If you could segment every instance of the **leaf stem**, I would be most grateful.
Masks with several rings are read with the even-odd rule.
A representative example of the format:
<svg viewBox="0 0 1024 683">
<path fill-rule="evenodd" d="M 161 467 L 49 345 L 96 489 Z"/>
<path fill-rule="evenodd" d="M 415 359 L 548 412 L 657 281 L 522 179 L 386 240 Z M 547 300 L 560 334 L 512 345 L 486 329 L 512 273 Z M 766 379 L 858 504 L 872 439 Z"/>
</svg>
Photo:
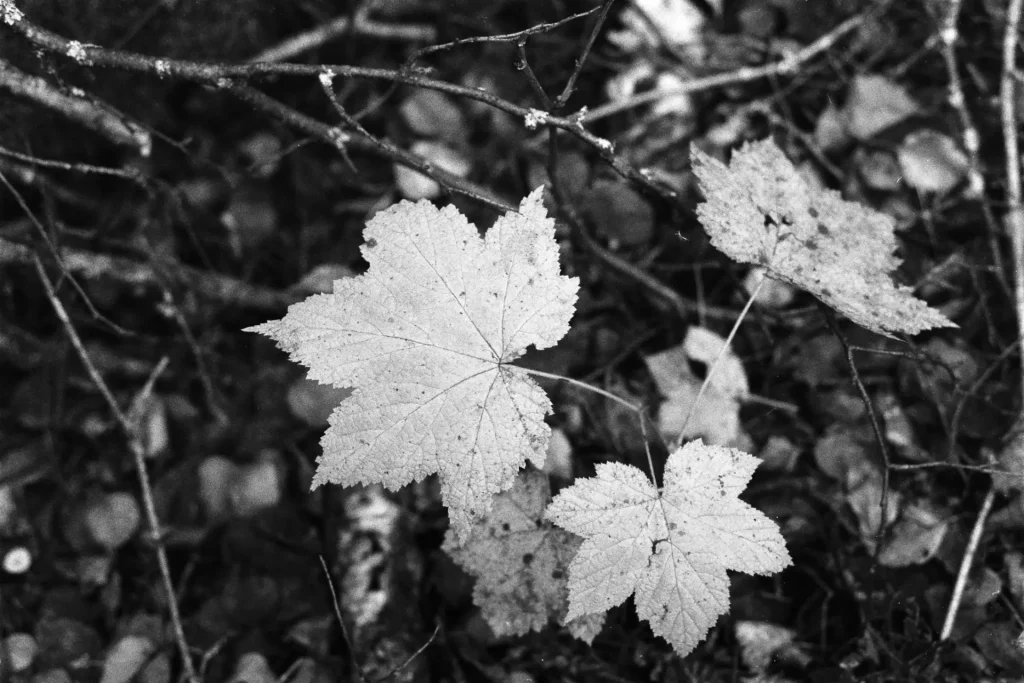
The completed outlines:
<svg viewBox="0 0 1024 683">
<path fill-rule="evenodd" d="M 741 311 L 714 361 L 710 367 L 698 392 L 684 420 L 678 436 L 670 449 L 671 453 L 681 447 L 688 426 L 696 411 L 698 405 L 724 356 L 731 347 L 732 342 L 740 326 L 760 292 L 767 278 L 766 274 L 760 280 Z"/>
<path fill-rule="evenodd" d="M 592 385 L 572 378 L 518 366 L 511 366 L 528 374 L 543 377 L 550 379 L 564 381 L 584 389 L 592 391 L 601 395 L 635 412 L 640 412 L 641 408 L 608 391 Z"/>
<path fill-rule="evenodd" d="M 653 483 L 657 487 L 657 479 L 650 449 L 649 440 L 645 424 L 645 416 L 642 406 L 635 405 L 608 391 L 582 381 L 560 375 L 512 365 L 525 373 L 555 380 L 564 381 L 579 387 L 596 393 L 619 404 L 636 413 L 638 417 L 643 437 L 644 446 L 650 474 Z"/>
</svg>

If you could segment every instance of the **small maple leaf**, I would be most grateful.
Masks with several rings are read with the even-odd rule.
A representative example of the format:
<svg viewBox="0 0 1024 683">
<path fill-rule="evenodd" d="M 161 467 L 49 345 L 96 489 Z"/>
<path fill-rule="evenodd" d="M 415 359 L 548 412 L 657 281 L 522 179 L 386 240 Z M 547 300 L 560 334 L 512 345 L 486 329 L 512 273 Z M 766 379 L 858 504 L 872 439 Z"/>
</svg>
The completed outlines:
<svg viewBox="0 0 1024 683">
<path fill-rule="evenodd" d="M 527 458 L 542 468 L 550 429 L 543 420 L 552 407 L 545 393 L 522 369 L 509 364 L 531 344 L 540 350 L 554 345 L 567 332 L 578 289 L 578 279 L 560 276 L 553 220 L 547 217 L 539 188 L 522 201 L 520 209 L 499 218 L 483 237 L 452 205 L 440 210 L 427 201 L 398 203 L 368 221 L 362 253 L 371 267 L 359 277 L 336 280 L 332 294 L 317 294 L 290 307 L 284 318 L 248 329 L 270 337 L 297 362 L 309 368 L 308 378 L 339 387 L 354 387 L 354 392 L 331 414 L 313 484 L 336 483 L 344 485 L 380 483 L 392 490 L 437 472 L 451 524 L 460 540 L 468 536 L 472 517 L 488 511 L 492 495 L 508 488 Z"/>
<path fill-rule="evenodd" d="M 570 566 L 568 619 L 605 611 L 634 594 L 638 615 L 649 622 L 654 633 L 669 642 L 681 657 L 690 652 L 729 606 L 727 569 L 762 575 L 778 572 L 792 563 L 778 526 L 758 510 L 737 499 L 761 460 L 735 449 L 708 445 L 697 439 L 676 450 L 667 460 L 663 488 L 659 490 L 638 468 L 620 463 L 598 463 L 596 477 L 582 480 L 561 491 L 549 505 L 546 517 L 560 526 L 586 539 Z"/>
<path fill-rule="evenodd" d="M 495 496 L 493 506 L 487 515 L 477 518 L 468 541 L 461 547 L 450 530 L 443 547 L 453 560 L 476 578 L 472 598 L 497 636 L 519 635 L 543 629 L 552 617 L 564 623 L 568 605 L 568 567 L 583 540 L 543 520 L 544 510 L 550 499 L 548 479 L 544 473 L 534 470 L 520 472 L 512 489 Z M 595 617 L 588 615 L 565 624 L 574 636 L 589 643 L 604 623 L 604 614 Z"/>
<path fill-rule="evenodd" d="M 957 326 L 940 313 L 912 295 L 912 288 L 894 285 L 890 274 L 901 262 L 894 254 L 897 245 L 892 218 L 860 204 L 843 200 L 837 191 L 811 187 L 771 139 L 746 144 L 734 152 L 729 167 L 691 146 L 692 165 L 707 201 L 698 206 L 697 213 L 714 246 L 735 261 L 765 266 L 771 277 L 799 286 L 866 329 L 889 336 L 897 332 L 915 334 L 932 328 Z"/>
</svg>

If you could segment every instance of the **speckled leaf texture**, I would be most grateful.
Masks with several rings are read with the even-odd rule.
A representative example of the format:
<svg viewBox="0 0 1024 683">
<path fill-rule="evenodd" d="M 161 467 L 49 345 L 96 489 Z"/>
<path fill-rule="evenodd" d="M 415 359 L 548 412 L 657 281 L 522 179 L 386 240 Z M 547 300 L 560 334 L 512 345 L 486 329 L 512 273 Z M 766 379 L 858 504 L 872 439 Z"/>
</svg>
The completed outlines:
<svg viewBox="0 0 1024 683">
<path fill-rule="evenodd" d="M 670 455 L 660 491 L 638 468 L 615 462 L 598 464 L 596 477 L 582 480 L 561 491 L 549 506 L 545 517 L 585 540 L 569 568 L 569 619 L 607 610 L 633 595 L 639 617 L 649 622 L 653 632 L 668 641 L 681 657 L 692 651 L 720 616 L 729 610 L 729 582 L 726 569 L 761 575 L 773 574 L 792 564 L 778 526 L 759 511 L 738 499 L 761 460 L 736 449 L 707 445 L 700 440 L 689 442 Z"/>
<path fill-rule="evenodd" d="M 513 636 L 541 630 L 553 619 L 565 624 L 573 635 L 589 644 L 601 629 L 605 615 L 589 615 L 565 623 L 568 605 L 568 567 L 583 540 L 543 520 L 544 510 L 551 499 L 547 475 L 537 470 L 524 470 L 519 474 L 513 487 L 495 497 L 493 507 L 487 515 L 476 520 L 469 540 L 460 547 L 450 529 L 443 547 L 456 563 L 476 578 L 472 598 L 497 636 Z"/>
<path fill-rule="evenodd" d="M 370 268 L 359 277 L 335 281 L 333 294 L 318 294 L 291 306 L 284 318 L 248 329 L 271 337 L 295 361 L 309 368 L 309 379 L 355 390 L 331 415 L 313 483 L 363 484 L 380 483 L 392 490 L 437 472 L 451 525 L 460 541 L 467 539 L 473 518 L 489 510 L 492 495 L 509 488 L 526 459 L 542 467 L 550 431 L 543 418 L 552 410 L 546 394 L 524 371 L 509 364 L 531 345 L 541 349 L 555 345 L 568 330 L 578 291 L 578 279 L 560 275 L 553 220 L 547 217 L 540 188 L 523 200 L 519 210 L 499 218 L 483 237 L 452 205 L 440 210 L 427 201 L 398 203 L 368 221 L 361 250 Z"/>
<path fill-rule="evenodd" d="M 737 262 L 760 264 L 775 278 L 802 288 L 864 328 L 887 336 L 900 332 L 912 335 L 928 329 L 957 326 L 940 313 L 914 297 L 911 288 L 895 285 L 890 275 L 901 263 L 894 253 L 897 245 L 892 218 L 863 205 L 843 200 L 838 192 L 810 186 L 770 138 L 746 144 L 734 152 L 728 167 L 692 146 L 691 161 L 707 201 L 697 207 L 698 216 L 715 247 Z"/>
</svg>

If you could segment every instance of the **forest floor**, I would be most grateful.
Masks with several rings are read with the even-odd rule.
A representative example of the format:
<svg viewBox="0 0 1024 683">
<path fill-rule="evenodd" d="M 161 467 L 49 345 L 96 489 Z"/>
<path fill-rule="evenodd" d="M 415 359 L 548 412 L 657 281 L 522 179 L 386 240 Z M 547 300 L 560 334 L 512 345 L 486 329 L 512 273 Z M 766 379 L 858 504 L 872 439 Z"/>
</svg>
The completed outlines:
<svg viewBox="0 0 1024 683">
<path fill-rule="evenodd" d="M 1017 131 L 1024 112 L 1017 43 L 1021 0 L 605 0 L 343 0 L 90 1 L 0 0 L 0 372 L 5 390 L 0 408 L 0 682 L 428 681 L 895 682 L 1024 681 L 1024 450 L 1019 318 L 1024 247 Z M 352 391 L 315 382 L 272 343 L 243 329 L 285 316 L 288 306 L 366 272 L 363 229 L 377 213 L 407 198 L 454 206 L 482 231 L 543 184 L 564 275 L 580 279 L 570 330 L 555 347 L 526 354 L 522 366 L 588 383 L 606 395 L 555 379 L 540 382 L 552 403 L 545 472 L 555 493 L 611 461 L 660 470 L 705 377 L 763 273 L 716 250 L 696 214 L 705 197 L 691 164 L 691 148 L 726 164 L 745 143 L 766 139 L 781 148 L 811 192 L 835 191 L 896 230 L 899 283 L 957 325 L 912 336 L 869 332 L 792 284 L 768 279 L 731 340 L 727 376 L 697 403 L 683 437 L 746 451 L 762 460 L 742 499 L 777 523 L 793 563 L 772 577 L 730 573 L 731 607 L 684 658 L 652 631 L 627 598 L 586 643 L 554 620 L 522 628 L 473 590 L 475 579 L 444 551 L 448 519 L 435 476 L 390 492 L 378 486 L 311 486 L 329 415 Z M 607 393 L 646 410 L 646 426 Z"/>
</svg>

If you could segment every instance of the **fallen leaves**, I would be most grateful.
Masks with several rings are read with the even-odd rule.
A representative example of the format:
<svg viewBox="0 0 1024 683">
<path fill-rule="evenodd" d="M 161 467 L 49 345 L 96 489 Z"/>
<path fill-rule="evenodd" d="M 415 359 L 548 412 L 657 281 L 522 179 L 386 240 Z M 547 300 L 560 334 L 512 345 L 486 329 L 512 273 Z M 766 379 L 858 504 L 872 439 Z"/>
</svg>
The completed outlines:
<svg viewBox="0 0 1024 683">
<path fill-rule="evenodd" d="M 543 514 L 550 497 L 546 474 L 532 470 L 521 473 L 512 489 L 496 496 L 494 505 L 487 516 L 476 521 L 468 541 L 461 547 L 450 532 L 443 548 L 456 562 L 476 578 L 473 597 L 491 628 L 497 636 L 518 635 L 543 629 L 552 618 L 566 623 L 568 591 L 567 587 L 569 564 L 582 542 L 579 538 L 544 521 Z M 600 629 L 605 617 L 601 616 L 580 617 L 565 624 L 574 635 L 589 643 Z"/>
</svg>

